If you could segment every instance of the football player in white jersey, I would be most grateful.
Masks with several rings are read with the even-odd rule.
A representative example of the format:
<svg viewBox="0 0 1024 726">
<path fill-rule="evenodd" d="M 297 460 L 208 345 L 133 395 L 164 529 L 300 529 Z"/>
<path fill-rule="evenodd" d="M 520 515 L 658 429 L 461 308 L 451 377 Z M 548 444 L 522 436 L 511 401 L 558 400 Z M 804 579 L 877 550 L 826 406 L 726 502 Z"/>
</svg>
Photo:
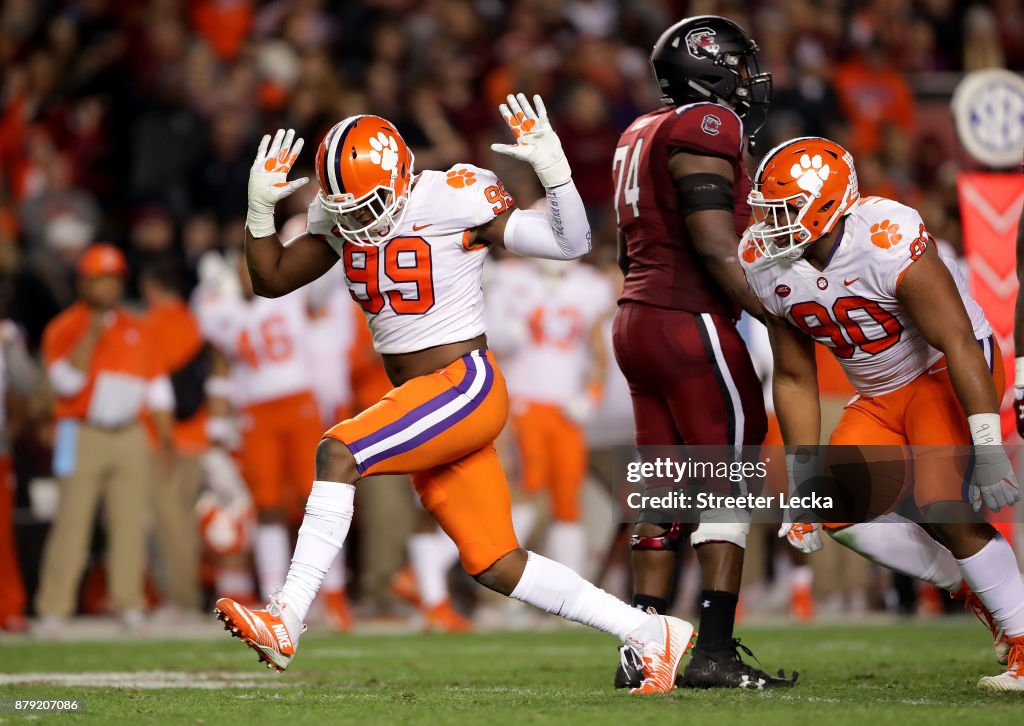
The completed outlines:
<svg viewBox="0 0 1024 726">
<path fill-rule="evenodd" d="M 580 502 L 587 469 L 587 448 L 584 427 L 601 400 L 601 386 L 608 368 L 599 323 L 614 309 L 615 299 L 611 282 L 585 263 L 510 259 L 501 262 L 487 294 L 489 330 L 503 329 L 508 335 L 494 335 L 490 341 L 506 374 L 511 402 L 512 423 L 517 444 L 521 486 L 529 501 L 513 504 L 513 519 L 519 540 L 528 542 L 536 508 L 534 496 L 547 489 L 552 519 L 547 538 L 547 554 L 578 572 L 586 565 L 586 542 Z"/>
<path fill-rule="evenodd" d="M 825 526 L 834 539 L 875 561 L 954 591 L 962 588 L 976 612 L 989 619 L 1006 672 L 979 680 L 982 689 L 1024 691 L 1024 586 L 1012 548 L 989 523 L 972 514 L 986 507 L 995 512 L 1020 500 L 1018 482 L 1003 447 L 998 410 L 1003 381 L 1001 357 L 985 315 L 968 293 L 954 262 L 940 258 L 918 212 L 889 199 L 860 196 L 852 156 L 838 144 L 815 136 L 788 141 L 769 151 L 757 169 L 749 199 L 756 223 L 745 233 L 739 254 L 749 285 L 764 307 L 774 356 L 773 399 L 786 446 L 814 446 L 819 441 L 819 409 L 813 345 L 816 340 L 831 349 L 859 394 L 846 408 L 829 442 L 834 446 L 932 447 L 938 457 L 915 450 L 912 493 L 938 543 L 916 524 L 891 512 L 868 523 Z M 779 533 L 805 552 L 820 548 L 820 523 L 786 523 Z M 972 445 L 973 470 L 958 466 L 951 447 Z M 801 461 L 794 454 L 786 455 L 791 478 L 802 482 Z"/>
<path fill-rule="evenodd" d="M 240 435 L 239 465 L 256 509 L 257 523 L 253 540 L 253 555 L 261 593 L 265 599 L 284 584 L 291 549 L 290 526 L 299 517 L 313 477 L 313 461 L 302 451 L 318 442 L 323 428 L 312 386 L 313 354 L 310 313 L 312 295 L 308 289 L 273 301 L 255 296 L 244 259 L 238 258 L 236 265 L 240 294 L 232 295 L 211 289 L 197 291 L 196 301 L 199 321 L 204 338 L 212 345 L 215 369 L 229 373 L 230 386 L 211 386 L 211 407 L 221 413 L 236 409 Z M 347 630 L 352 621 L 344 591 L 343 566 L 340 560 L 333 565 L 325 590 L 326 612 L 333 630 Z M 335 367 L 340 370 L 344 361 L 338 360 Z"/>
<path fill-rule="evenodd" d="M 589 583 L 567 567 L 520 548 L 512 527 L 508 487 L 493 444 L 507 417 L 508 399 L 504 381 L 486 345 L 481 279 L 486 247 L 494 244 L 519 255 L 569 260 L 590 250 L 590 227 L 566 157 L 538 96 L 532 104 L 520 93 L 499 109 L 516 138 L 515 145 L 495 144 L 491 149 L 530 163 L 546 191 L 550 211 L 520 210 L 494 173 L 468 164 L 413 175 L 413 157 L 397 129 L 383 118 L 365 114 L 340 121 L 324 138 L 315 156 L 320 192 L 309 208 L 308 233 L 283 245 L 274 228 L 274 204 L 309 180 L 286 178 L 303 145 L 290 130 L 263 139 L 250 175 L 246 254 L 257 294 L 269 297 L 283 296 L 323 275 L 341 258 L 351 296 L 364 310 L 375 344 L 395 388 L 364 412 L 330 429 L 316 449 L 316 476 L 285 585 L 264 610 L 251 610 L 224 597 L 217 601 L 217 615 L 268 664 L 282 671 L 293 658 L 306 613 L 350 527 L 356 482 L 375 473 L 410 473 L 421 501 L 457 545 L 462 565 L 482 585 L 547 611 L 616 635 L 642 655 L 644 679 L 636 694 L 672 691 L 680 660 L 689 647 L 694 628 L 683 620 L 640 612 Z"/>
</svg>

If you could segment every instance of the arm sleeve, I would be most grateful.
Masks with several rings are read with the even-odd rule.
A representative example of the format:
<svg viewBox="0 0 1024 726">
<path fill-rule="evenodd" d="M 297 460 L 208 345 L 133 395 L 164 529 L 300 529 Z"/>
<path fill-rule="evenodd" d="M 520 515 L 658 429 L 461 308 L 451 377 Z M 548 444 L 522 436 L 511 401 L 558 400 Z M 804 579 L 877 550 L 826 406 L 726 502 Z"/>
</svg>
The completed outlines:
<svg viewBox="0 0 1024 726">
<path fill-rule="evenodd" d="M 567 183 L 547 190 L 548 212 L 517 209 L 512 212 L 506 225 L 503 241 L 506 249 L 518 255 L 558 260 L 577 259 L 591 250 L 591 232 L 585 208 L 574 184 L 571 180 Z"/>
<path fill-rule="evenodd" d="M 67 359 L 62 357 L 55 360 L 48 367 L 47 372 L 50 383 L 56 393 L 63 397 L 72 397 L 78 394 L 85 386 L 88 380 L 87 374 L 74 367 Z"/>
</svg>

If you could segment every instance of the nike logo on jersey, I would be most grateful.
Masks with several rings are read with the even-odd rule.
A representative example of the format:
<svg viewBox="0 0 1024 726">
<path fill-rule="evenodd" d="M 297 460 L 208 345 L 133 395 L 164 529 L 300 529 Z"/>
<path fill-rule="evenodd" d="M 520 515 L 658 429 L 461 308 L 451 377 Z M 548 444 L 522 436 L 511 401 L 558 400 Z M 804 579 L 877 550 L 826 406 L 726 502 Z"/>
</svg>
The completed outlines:
<svg viewBox="0 0 1024 726">
<path fill-rule="evenodd" d="M 412 226 L 412 230 L 414 231 L 418 231 L 426 228 L 432 226 L 432 222 L 427 224 L 419 225 L 413 224 Z"/>
<path fill-rule="evenodd" d="M 844 277 L 844 285 L 849 286 L 853 284 L 858 281 L 860 278 L 859 276 L 852 279 L 845 279 Z"/>
</svg>

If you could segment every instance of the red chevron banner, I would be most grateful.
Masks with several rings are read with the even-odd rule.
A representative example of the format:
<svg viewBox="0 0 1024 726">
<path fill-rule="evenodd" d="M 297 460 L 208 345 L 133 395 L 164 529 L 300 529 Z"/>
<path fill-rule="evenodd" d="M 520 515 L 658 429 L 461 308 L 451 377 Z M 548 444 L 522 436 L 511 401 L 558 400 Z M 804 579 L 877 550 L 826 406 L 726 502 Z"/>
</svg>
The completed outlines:
<svg viewBox="0 0 1024 726">
<path fill-rule="evenodd" d="M 1006 374 L 1006 390 L 1003 395 L 1002 416 L 1004 438 L 1010 439 L 1015 429 L 1010 403 L 1012 396 L 1014 369 L 1014 352 L 1012 340 L 1014 310 L 1017 290 L 1015 245 L 1017 224 L 1024 200 L 1024 176 L 1017 173 L 1012 174 L 974 172 L 960 174 L 958 178 L 958 193 L 960 203 L 964 250 L 970 271 L 971 293 L 984 310 L 1002 350 Z"/>
</svg>

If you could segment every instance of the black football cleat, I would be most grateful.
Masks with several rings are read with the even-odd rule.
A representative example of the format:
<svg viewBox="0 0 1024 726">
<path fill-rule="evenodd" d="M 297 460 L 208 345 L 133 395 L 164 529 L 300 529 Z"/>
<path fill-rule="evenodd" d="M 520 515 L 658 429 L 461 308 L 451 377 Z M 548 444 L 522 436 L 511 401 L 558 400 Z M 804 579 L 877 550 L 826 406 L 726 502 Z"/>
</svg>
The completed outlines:
<svg viewBox="0 0 1024 726">
<path fill-rule="evenodd" d="M 755 658 L 751 650 L 740 643 L 739 638 L 734 638 L 731 647 L 713 651 L 704 651 L 695 647 L 683 673 L 680 686 L 686 688 L 736 688 L 754 690 L 762 690 L 772 688 L 789 688 L 795 685 L 799 674 L 795 670 L 789 678 L 781 668 L 775 677 L 743 661 L 740 652 Z"/>
<path fill-rule="evenodd" d="M 619 649 L 620 662 L 615 672 L 614 685 L 616 689 L 639 687 L 643 679 L 641 658 L 634 648 L 623 644 Z"/>
<path fill-rule="evenodd" d="M 641 657 L 634 649 L 623 644 L 619 650 L 620 662 L 616 670 L 614 678 L 614 687 L 618 689 L 629 688 L 638 688 L 643 680 Z M 676 677 L 676 686 L 680 688 L 682 681 L 682 673 L 678 673 Z"/>
</svg>

